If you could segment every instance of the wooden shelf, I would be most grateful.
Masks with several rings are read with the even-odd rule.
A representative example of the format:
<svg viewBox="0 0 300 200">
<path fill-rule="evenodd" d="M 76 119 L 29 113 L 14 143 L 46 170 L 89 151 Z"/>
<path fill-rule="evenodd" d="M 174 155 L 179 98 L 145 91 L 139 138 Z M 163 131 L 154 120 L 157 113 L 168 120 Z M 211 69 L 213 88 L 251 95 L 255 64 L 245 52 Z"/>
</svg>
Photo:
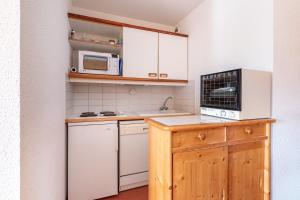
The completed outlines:
<svg viewBox="0 0 300 200">
<path fill-rule="evenodd" d="M 178 36 L 184 37 L 188 37 L 188 35 L 186 34 L 179 33 L 167 31 L 151 28 L 140 26 L 138 26 L 130 24 L 113 21 L 104 19 L 87 16 L 72 13 L 68 13 L 68 17 L 71 19 L 76 19 L 91 22 L 110 25 L 118 27 L 125 27 L 132 28 L 149 31 L 161 33 Z"/>
<path fill-rule="evenodd" d="M 89 74 L 70 72 L 69 74 L 69 78 L 70 82 L 94 83 L 101 83 L 120 84 L 141 85 L 157 85 L 178 86 L 186 86 L 188 82 L 188 80 L 178 80 L 162 79 L 142 78 L 127 77 L 119 76 L 107 75 Z"/>
<path fill-rule="evenodd" d="M 95 51 L 99 51 L 107 53 L 111 53 L 120 54 L 122 46 L 120 45 L 115 44 L 111 44 L 108 42 L 103 41 L 99 42 L 90 41 L 75 39 L 71 39 L 70 37 L 69 41 L 72 48 L 76 50 L 84 50 Z"/>
</svg>

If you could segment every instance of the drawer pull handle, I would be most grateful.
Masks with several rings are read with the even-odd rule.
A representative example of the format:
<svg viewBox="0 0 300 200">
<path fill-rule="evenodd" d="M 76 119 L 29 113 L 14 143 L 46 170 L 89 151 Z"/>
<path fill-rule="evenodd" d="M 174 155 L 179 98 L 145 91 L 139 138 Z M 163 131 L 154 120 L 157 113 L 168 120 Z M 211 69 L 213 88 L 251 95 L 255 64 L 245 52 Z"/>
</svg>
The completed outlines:
<svg viewBox="0 0 300 200">
<path fill-rule="evenodd" d="M 168 74 L 162 73 L 160 75 L 161 78 L 167 78 L 168 76 Z"/>
<path fill-rule="evenodd" d="M 204 141 L 206 138 L 206 134 L 199 134 L 198 137 L 201 141 Z"/>
<path fill-rule="evenodd" d="M 157 73 L 148 73 L 148 76 L 151 77 L 157 77 Z"/>
<path fill-rule="evenodd" d="M 252 135 L 253 133 L 251 128 L 245 128 L 245 133 L 248 135 Z"/>
</svg>

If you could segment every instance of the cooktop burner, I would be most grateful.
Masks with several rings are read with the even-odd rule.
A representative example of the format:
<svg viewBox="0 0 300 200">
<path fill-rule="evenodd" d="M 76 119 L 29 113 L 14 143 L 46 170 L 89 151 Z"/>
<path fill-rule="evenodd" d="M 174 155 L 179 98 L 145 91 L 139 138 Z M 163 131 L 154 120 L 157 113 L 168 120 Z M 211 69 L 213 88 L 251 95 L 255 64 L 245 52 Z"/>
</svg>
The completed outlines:
<svg viewBox="0 0 300 200">
<path fill-rule="evenodd" d="M 116 116 L 117 114 L 112 111 L 104 111 L 99 113 L 101 114 L 99 115 L 104 116 Z"/>
<path fill-rule="evenodd" d="M 97 114 L 93 112 L 84 112 L 79 116 L 82 117 L 93 117 L 97 116 Z"/>
<path fill-rule="evenodd" d="M 85 112 L 81 113 L 80 117 L 94 117 L 98 116 L 95 112 Z M 114 112 L 112 111 L 102 111 L 99 116 L 114 116 L 118 115 Z"/>
</svg>

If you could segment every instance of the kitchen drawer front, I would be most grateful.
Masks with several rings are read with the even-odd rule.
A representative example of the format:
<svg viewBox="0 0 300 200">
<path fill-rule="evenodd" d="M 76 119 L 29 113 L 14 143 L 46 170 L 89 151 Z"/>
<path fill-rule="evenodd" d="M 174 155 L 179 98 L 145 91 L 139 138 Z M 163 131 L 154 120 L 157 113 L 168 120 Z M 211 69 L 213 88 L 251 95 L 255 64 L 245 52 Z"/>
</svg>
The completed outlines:
<svg viewBox="0 0 300 200">
<path fill-rule="evenodd" d="M 173 134 L 172 137 L 172 147 L 174 148 L 178 148 L 197 147 L 204 146 L 212 144 L 221 143 L 225 142 L 226 140 L 225 128 L 223 126 L 222 128 L 206 129 L 194 131 L 178 132 Z"/>
<path fill-rule="evenodd" d="M 242 140 L 253 139 L 265 136 L 266 130 L 266 125 L 264 124 L 257 124 L 259 125 L 243 126 L 228 127 L 227 130 L 227 140 L 230 141 Z"/>
</svg>

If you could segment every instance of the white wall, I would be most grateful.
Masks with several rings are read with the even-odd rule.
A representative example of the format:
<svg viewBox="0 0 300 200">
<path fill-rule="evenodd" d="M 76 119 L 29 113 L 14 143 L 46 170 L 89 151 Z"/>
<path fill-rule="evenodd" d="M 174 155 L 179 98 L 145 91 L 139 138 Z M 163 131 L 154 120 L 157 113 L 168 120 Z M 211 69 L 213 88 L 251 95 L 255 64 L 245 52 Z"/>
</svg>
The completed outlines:
<svg viewBox="0 0 300 200">
<path fill-rule="evenodd" d="M 0 160 L 0 200 L 16 200 L 20 199 L 20 162 L 19 158 L 20 154 L 20 124 L 19 120 L 20 114 L 20 80 L 19 82 L 20 74 L 20 0 L 0 0 L 0 6 L 1 10 L 0 15 L 1 22 L 0 23 L 0 64 L 1 68 L 0 73 L 0 78 L 1 82 L 0 87 Z"/>
<path fill-rule="evenodd" d="M 67 18 L 67 14 L 69 3 L 67 0 L 30 0 L 21 2 L 21 200 L 61 200 L 65 199 L 66 191 L 66 153 L 65 126 L 64 122 L 65 116 L 65 73 L 66 69 L 69 65 L 69 56 L 68 31 L 69 27 Z"/>
<path fill-rule="evenodd" d="M 300 147 L 299 143 L 300 139 L 300 131 L 299 127 L 300 123 L 300 41 L 300 0 L 275 0 L 274 7 L 274 51 L 273 94 L 273 115 L 277 120 L 273 128 L 272 143 L 272 200 L 300 200 Z"/>
<path fill-rule="evenodd" d="M 174 31 L 175 27 L 165 25 L 151 22 L 146 21 L 137 19 L 124 17 L 122 16 L 118 16 L 106 13 L 94 11 L 83 8 L 73 6 L 70 8 L 70 12 L 73 13 L 89 16 L 99 18 L 115 21 L 132 24 L 140 26 L 144 26 L 146 27 L 164 30 L 169 31 Z"/>
<path fill-rule="evenodd" d="M 195 80 L 196 97 L 195 101 L 197 110 L 199 111 L 199 88 L 200 74 L 208 73 L 236 68 L 248 68 L 272 71 L 273 63 L 273 0 L 229 0 L 225 1 L 221 0 L 206 0 L 197 7 L 179 23 L 179 28 L 181 32 L 185 32 L 189 34 L 189 78 Z"/>
</svg>

